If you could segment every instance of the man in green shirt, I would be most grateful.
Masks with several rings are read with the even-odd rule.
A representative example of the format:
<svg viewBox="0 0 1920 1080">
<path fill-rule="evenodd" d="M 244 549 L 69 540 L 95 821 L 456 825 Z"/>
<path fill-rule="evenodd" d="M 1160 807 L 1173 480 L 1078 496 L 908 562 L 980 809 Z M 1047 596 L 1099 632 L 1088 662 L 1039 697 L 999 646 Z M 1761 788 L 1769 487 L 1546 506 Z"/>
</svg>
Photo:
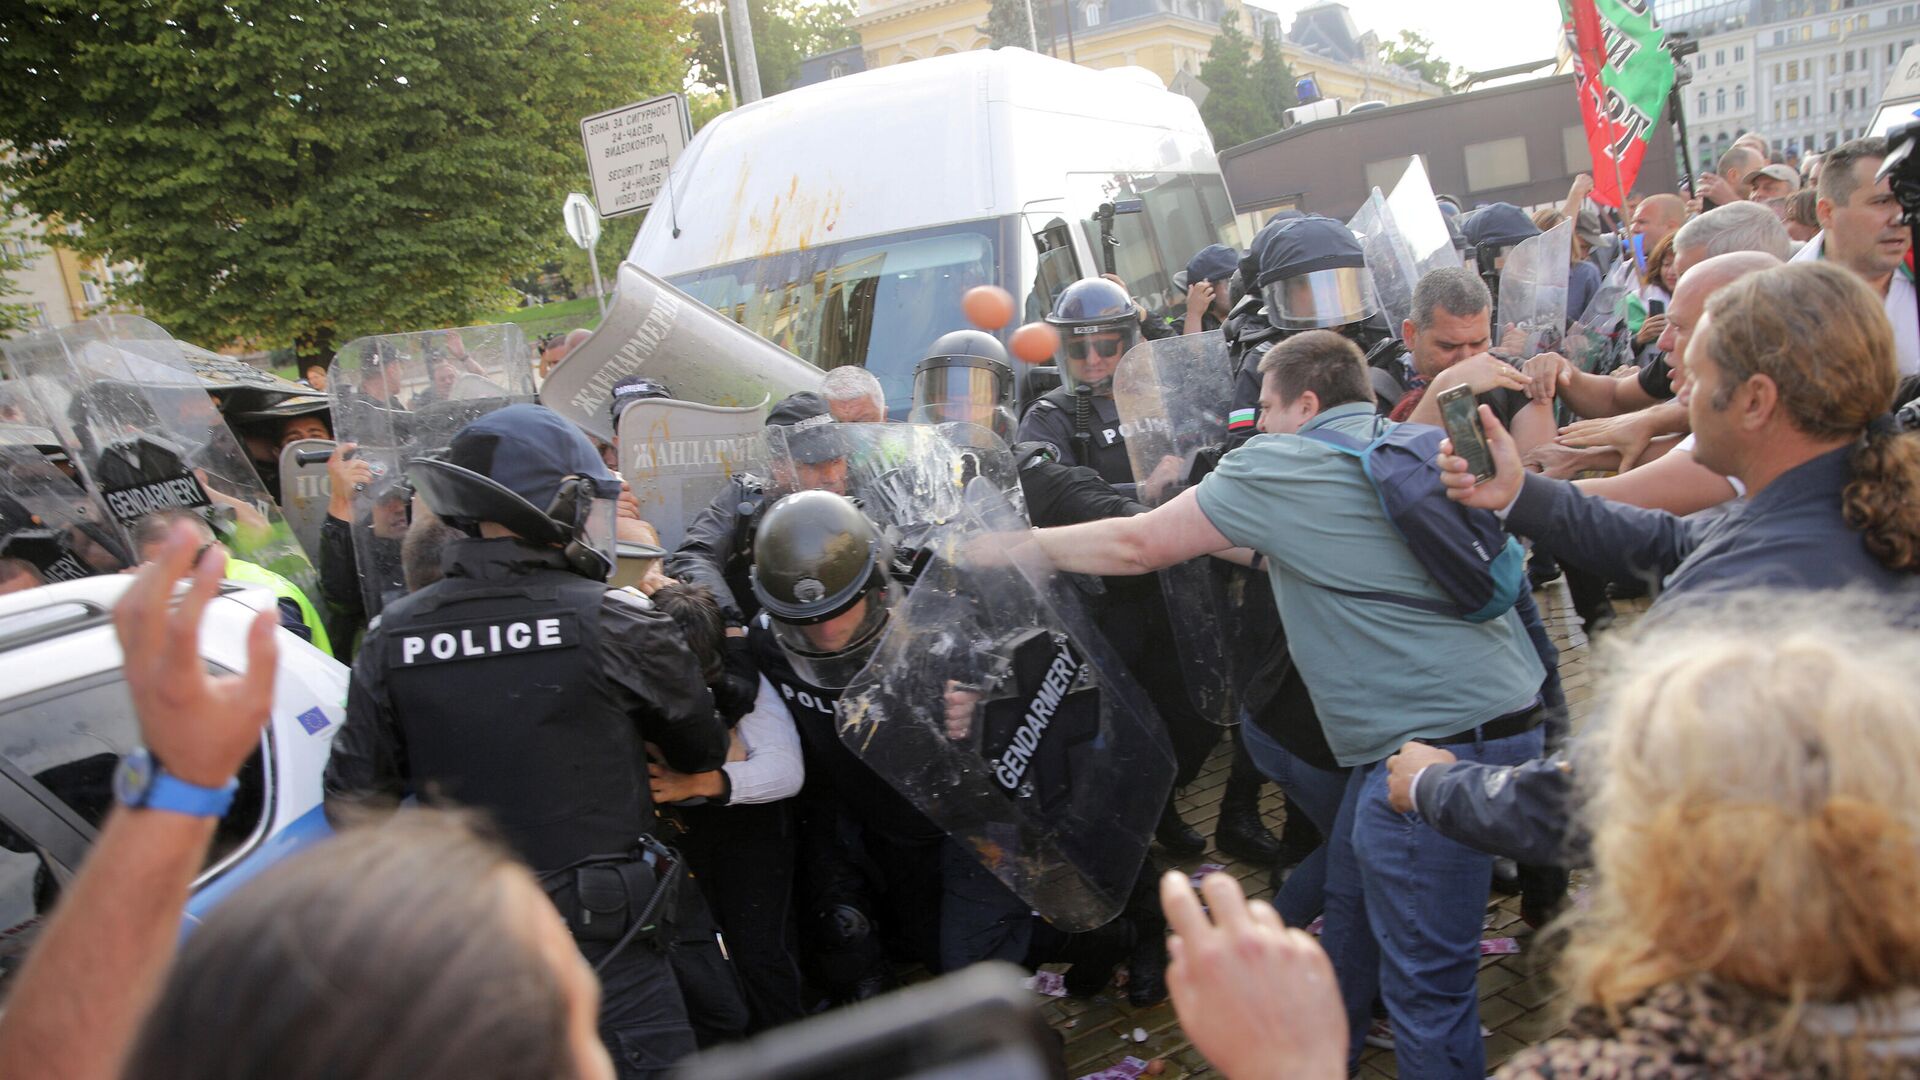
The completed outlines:
<svg viewBox="0 0 1920 1080">
<path fill-rule="evenodd" d="M 1478 945 L 1492 859 L 1441 836 L 1412 816 L 1395 813 L 1386 801 L 1386 758 L 1408 738 L 1437 739 L 1465 759 L 1513 765 L 1539 755 L 1543 667 L 1515 611 L 1480 624 L 1352 591 L 1448 601 L 1393 526 L 1357 460 L 1299 433 L 1323 426 L 1367 441 L 1391 425 L 1376 416 L 1363 357 L 1353 344 L 1335 333 L 1312 331 L 1287 338 L 1261 359 L 1260 435 L 1226 456 L 1201 485 L 1145 515 L 1037 531 L 1034 539 L 1059 570 L 1102 575 L 1145 573 L 1198 556 L 1247 549 L 1264 561 L 1294 655 L 1337 760 L 1353 769 L 1330 839 L 1324 943 L 1340 978 L 1356 1059 L 1375 992 L 1383 996 L 1393 1021 L 1400 1074 L 1411 1077 L 1485 1075 L 1477 1012 Z"/>
</svg>

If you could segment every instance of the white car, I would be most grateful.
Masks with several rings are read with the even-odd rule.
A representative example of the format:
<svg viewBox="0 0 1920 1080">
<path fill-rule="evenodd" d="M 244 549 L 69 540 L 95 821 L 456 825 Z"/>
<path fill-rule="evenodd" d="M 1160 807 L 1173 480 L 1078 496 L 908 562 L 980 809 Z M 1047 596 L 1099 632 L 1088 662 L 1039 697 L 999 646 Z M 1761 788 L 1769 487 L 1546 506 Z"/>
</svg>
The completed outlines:
<svg viewBox="0 0 1920 1080">
<path fill-rule="evenodd" d="M 122 656 L 112 623 L 112 608 L 132 583 L 130 575 L 107 575 L 35 588 L 0 597 L 0 988 L 17 969 L 59 891 L 72 879 L 113 802 L 112 775 L 120 756 L 140 743 L 139 730 L 121 670 Z M 220 826 L 188 907 L 188 927 L 223 896 L 267 865 L 329 833 L 321 808 L 322 776 L 334 734 L 343 719 L 350 669 L 284 629 L 278 633 L 279 660 L 272 713 L 259 749 L 241 770 L 239 793 Z M 229 582 L 205 610 L 199 653 L 210 670 L 225 673 L 245 668 L 245 635 L 255 612 L 275 609 L 274 595 L 262 588 Z"/>
</svg>

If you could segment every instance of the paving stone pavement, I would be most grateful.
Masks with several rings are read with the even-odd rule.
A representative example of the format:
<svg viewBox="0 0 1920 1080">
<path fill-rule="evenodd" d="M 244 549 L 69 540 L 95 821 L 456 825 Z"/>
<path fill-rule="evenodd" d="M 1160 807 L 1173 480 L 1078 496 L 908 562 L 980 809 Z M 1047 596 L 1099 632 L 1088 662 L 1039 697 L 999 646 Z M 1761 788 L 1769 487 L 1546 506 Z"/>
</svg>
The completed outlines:
<svg viewBox="0 0 1920 1080">
<path fill-rule="evenodd" d="M 1164 1062 L 1161 1075 L 1169 1080 L 1215 1072 L 1181 1031 L 1170 1003 L 1139 1010 L 1127 1004 L 1123 991 L 1111 986 L 1095 999 L 1043 999 L 1043 1011 L 1067 1045 L 1068 1076 L 1078 1078 L 1121 1063 L 1128 1057 Z M 1486 1042 L 1490 1070 L 1520 1049 L 1559 1032 L 1565 1016 L 1545 949 L 1532 949 L 1528 929 L 1520 919 L 1518 897 L 1490 896 L 1488 938 L 1518 937 L 1521 953 L 1483 958 L 1480 972 L 1481 1020 L 1492 1032 Z M 1576 732 L 1592 705 L 1591 647 L 1574 614 L 1563 580 L 1534 594 L 1560 654 L 1560 668 Z M 1229 744 L 1223 739 L 1194 783 L 1182 792 L 1178 802 L 1183 818 L 1211 839 L 1229 766 Z M 1223 864 L 1253 896 L 1268 896 L 1267 868 L 1211 851 L 1174 865 L 1190 873 L 1207 863 Z M 1390 1051 L 1370 1048 L 1362 1058 L 1360 1077 L 1396 1077 L 1396 1060 Z M 1262 814 L 1277 836 L 1284 819 L 1283 802 L 1277 788 L 1270 784 L 1263 789 Z M 1617 629 L 1628 627 L 1647 604 L 1645 600 L 1616 600 Z M 1136 1029 L 1148 1033 L 1143 1043 L 1131 1041 Z M 1581 888 L 1581 874 L 1574 875 L 1574 889 Z"/>
</svg>

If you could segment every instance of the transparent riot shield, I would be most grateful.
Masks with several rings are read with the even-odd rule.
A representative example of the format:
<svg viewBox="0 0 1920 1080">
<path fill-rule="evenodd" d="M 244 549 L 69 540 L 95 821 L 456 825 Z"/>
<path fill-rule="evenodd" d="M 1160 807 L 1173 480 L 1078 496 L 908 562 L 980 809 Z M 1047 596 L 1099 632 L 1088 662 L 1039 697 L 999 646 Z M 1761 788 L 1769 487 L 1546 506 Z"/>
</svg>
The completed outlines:
<svg viewBox="0 0 1920 1080">
<path fill-rule="evenodd" d="M 1516 245 L 1507 253 L 1501 271 L 1498 305 L 1499 347 L 1513 359 L 1523 361 L 1542 352 L 1557 351 L 1566 329 L 1573 222 L 1568 221 Z"/>
<path fill-rule="evenodd" d="M 1596 291 L 1585 312 L 1569 324 L 1560 352 L 1583 371 L 1601 374 L 1613 370 L 1630 355 L 1627 339 L 1625 305 L 1626 298 L 1633 291 L 1631 286 L 1609 281 Z"/>
<path fill-rule="evenodd" d="M 855 497 L 870 518 L 910 544 L 959 517 L 969 481 L 982 477 L 1020 514 L 1024 513 L 1011 453 L 987 432 L 971 425 L 863 424 L 824 423 L 767 428 L 769 474 L 777 491 L 822 488 Z"/>
<path fill-rule="evenodd" d="M 540 388 L 540 401 L 603 440 L 614 437 L 609 406 L 613 384 L 630 375 L 645 375 L 670 388 L 680 399 L 736 407 L 819 387 L 822 371 L 632 263 L 622 263 L 616 275 L 616 291 L 606 316 L 588 339 L 577 346 L 549 373 Z"/>
<path fill-rule="evenodd" d="M 279 465 L 282 510 L 290 526 L 317 566 L 320 558 L 319 537 L 331 496 L 331 483 L 326 461 L 337 444 L 331 440 L 301 439 L 289 444 L 281 451 Z"/>
<path fill-rule="evenodd" d="M 1406 171 L 1384 201 L 1413 257 L 1415 280 L 1436 269 L 1448 267 L 1460 268 L 1463 264 L 1458 251 L 1453 244 L 1452 235 L 1440 210 L 1421 158 L 1416 155 L 1411 160 Z"/>
<path fill-rule="evenodd" d="M 1374 284 L 1377 298 L 1394 334 L 1399 336 L 1412 311 L 1414 290 L 1420 275 L 1414 254 L 1397 224 L 1394 213 L 1376 187 L 1348 226 L 1361 243 L 1367 268 Z"/>
<path fill-rule="evenodd" d="M 367 617 L 377 614 L 389 598 L 405 593 L 400 547 L 411 518 L 412 492 L 405 479 L 406 468 L 417 458 L 448 446 L 457 432 L 472 421 L 505 405 L 534 400 L 531 354 L 519 326 L 508 324 L 368 337 L 350 342 L 337 353 L 328 372 L 337 441 L 356 444 L 354 458 L 368 465 L 368 475 L 353 492 L 353 544 Z"/>
<path fill-rule="evenodd" d="M 763 432 L 766 405 L 732 408 L 667 399 L 649 399 L 626 405 L 619 422 L 617 443 L 619 471 L 640 504 L 641 515 L 656 529 L 662 546 L 671 551 L 679 546 L 691 518 L 711 503 L 734 476 L 750 471 L 765 476 L 767 450 Z"/>
<path fill-rule="evenodd" d="M 1007 552 L 1000 540 L 1025 535 L 1027 522 L 989 481 L 974 480 L 954 519 L 932 531 L 924 568 L 896 609 L 869 665 L 851 682 L 839 705 L 842 742 L 1042 917 L 1066 932 L 1092 930 L 1120 914 L 1144 861 L 1148 842 L 1172 782 L 1175 765 L 1159 718 L 1086 614 L 1067 580 L 1031 557 L 976 559 L 976 542 Z"/>
<path fill-rule="evenodd" d="M 141 518 L 162 510 L 191 510 L 202 515 L 235 557 L 276 571 L 313 597 L 318 595 L 313 565 L 176 341 L 157 325 L 140 317 L 113 315 L 5 345 L 7 363 L 14 376 L 28 380 L 81 475 L 122 534 L 123 550 L 137 554 L 131 535 Z"/>
<path fill-rule="evenodd" d="M 10 430 L 12 425 L 0 425 L 0 558 L 20 559 L 32 565 L 46 584 L 119 571 L 132 563 L 117 531 L 85 489 L 50 460 L 37 443 L 16 441 L 24 432 Z"/>
<path fill-rule="evenodd" d="M 1226 418 L 1233 396 L 1227 347 L 1221 331 L 1144 342 L 1128 352 L 1115 372 L 1114 394 L 1134 475 L 1147 478 L 1137 486 L 1139 500 L 1150 507 L 1162 505 L 1199 482 L 1226 441 Z M 1203 717 L 1221 726 L 1239 722 L 1238 686 L 1243 685 L 1231 645 L 1246 587 L 1229 565 L 1204 556 L 1161 570 L 1158 575 L 1170 614 L 1190 700 Z"/>
</svg>

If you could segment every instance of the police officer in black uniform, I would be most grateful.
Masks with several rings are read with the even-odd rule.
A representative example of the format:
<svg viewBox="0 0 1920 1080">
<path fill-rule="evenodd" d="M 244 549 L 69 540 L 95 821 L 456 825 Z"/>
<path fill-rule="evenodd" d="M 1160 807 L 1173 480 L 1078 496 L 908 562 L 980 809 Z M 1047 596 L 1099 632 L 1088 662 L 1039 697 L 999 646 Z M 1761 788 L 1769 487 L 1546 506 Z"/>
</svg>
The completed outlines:
<svg viewBox="0 0 1920 1080">
<path fill-rule="evenodd" d="M 669 767 L 688 773 L 720 768 L 729 742 L 701 673 L 674 623 L 636 593 L 610 591 L 613 501 L 620 488 L 584 436 L 561 416 L 538 405 L 503 407 L 461 429 L 443 458 L 415 461 L 408 473 L 428 508 L 469 536 L 447 545 L 444 579 L 389 604 L 357 656 L 345 718 L 324 778 L 330 814 L 348 806 L 390 806 L 406 793 L 486 811 L 520 857 L 540 875 L 603 981 L 601 1032 L 623 1078 L 655 1075 L 696 1046 L 680 987 L 662 949 L 663 908 L 696 901 L 697 890 L 681 887 L 677 857 L 655 840 L 644 744 L 655 744 Z"/>
<path fill-rule="evenodd" d="M 790 476 L 782 469 L 765 478 L 745 473 L 735 476 L 714 500 L 690 521 L 681 544 L 665 559 L 664 572 L 678 580 L 707 586 L 719 601 L 732 635 L 744 628 L 759 607 L 747 582 L 753 559 L 753 539 L 762 513 L 783 495 L 802 490 L 825 490 L 843 494 L 848 490 L 844 442 L 836 438 L 813 438 L 809 434 L 834 424 L 826 399 L 816 392 L 799 392 L 780 400 L 769 413 L 765 426 L 789 428 L 787 448 L 794 467 Z"/>
<path fill-rule="evenodd" d="M 1011 410 L 1014 381 L 1012 365 L 1005 348 L 997 338 L 978 330 L 955 330 L 936 339 L 914 369 L 909 422 L 929 424 L 966 423 L 989 431 L 1004 443 L 1013 439 L 1015 426 Z"/>
<path fill-rule="evenodd" d="M 1175 335 L 1209 332 L 1223 327 L 1225 319 L 1233 307 L 1232 285 L 1240 259 L 1239 253 L 1226 245 L 1214 244 L 1202 249 L 1191 258 L 1185 269 L 1188 294 L 1181 311 L 1166 321 L 1167 328 Z M 1191 325 L 1191 307 L 1205 299 L 1199 325 Z"/>
<path fill-rule="evenodd" d="M 840 997 L 865 997 L 891 986 L 888 952 L 947 972 L 987 958 L 1027 964 L 1070 962 L 1069 988 L 1090 993 L 1102 987 L 1134 942 L 1134 925 L 1124 917 L 1090 933 L 1067 935 L 1036 917 L 1015 895 L 840 740 L 837 704 L 845 688 L 867 665 L 885 632 L 911 556 L 897 556 L 891 541 L 850 500 L 824 491 L 788 495 L 765 514 L 756 536 L 753 587 L 762 608 L 748 632 L 749 647 L 763 674 L 786 702 L 800 735 L 808 774 L 800 796 L 801 918 L 812 942 L 814 968 Z"/>
<path fill-rule="evenodd" d="M 1066 287 L 1046 321 L 1061 333 L 1060 368 L 1066 384 L 1033 403 L 1018 432 L 1020 442 L 1046 442 L 1057 448 L 1060 464 L 1090 468 L 1124 496 L 1135 497 L 1136 484 L 1112 390 L 1113 374 L 1123 356 L 1137 341 L 1137 313 L 1127 293 L 1106 279 L 1085 279 Z M 1158 582 L 1153 576 L 1105 578 L 1104 610 L 1127 613 L 1127 618 L 1102 620 L 1110 643 L 1147 692 L 1167 726 L 1179 766 L 1175 787 L 1192 782 L 1221 732 L 1193 707 L 1173 642 L 1173 629 Z M 1258 859 L 1278 854 L 1278 843 L 1260 822 L 1256 810 L 1233 815 L 1223 850 L 1248 851 Z M 1179 856 L 1197 855 L 1206 849 L 1206 838 L 1180 818 L 1170 799 L 1156 836 L 1162 847 Z M 1257 801 L 1258 776 L 1248 772 L 1250 786 L 1239 785 L 1236 796 L 1250 790 Z"/>
</svg>

